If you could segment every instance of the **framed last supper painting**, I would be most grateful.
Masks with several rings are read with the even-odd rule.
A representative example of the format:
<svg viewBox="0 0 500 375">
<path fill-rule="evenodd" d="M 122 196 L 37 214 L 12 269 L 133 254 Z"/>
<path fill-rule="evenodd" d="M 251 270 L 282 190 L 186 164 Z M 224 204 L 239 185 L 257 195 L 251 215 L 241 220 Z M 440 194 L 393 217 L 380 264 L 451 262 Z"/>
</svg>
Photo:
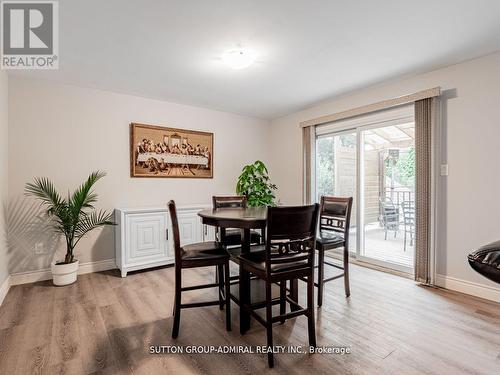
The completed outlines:
<svg viewBox="0 0 500 375">
<path fill-rule="evenodd" d="M 157 126 L 135 123 L 131 123 L 130 127 L 131 163 L 131 177 L 201 178 L 213 178 L 213 133 Z"/>
</svg>

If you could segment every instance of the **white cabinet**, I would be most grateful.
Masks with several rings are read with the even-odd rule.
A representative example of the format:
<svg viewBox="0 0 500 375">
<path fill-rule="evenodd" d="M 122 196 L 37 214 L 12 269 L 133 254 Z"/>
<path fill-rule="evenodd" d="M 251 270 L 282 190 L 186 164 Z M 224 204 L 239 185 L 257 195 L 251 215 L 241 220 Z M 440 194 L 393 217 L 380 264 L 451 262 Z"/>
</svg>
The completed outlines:
<svg viewBox="0 0 500 375">
<path fill-rule="evenodd" d="M 127 215 L 126 219 L 127 231 L 126 229 L 125 256 L 125 262 L 128 264 L 139 263 L 146 263 L 152 260 L 165 259 L 169 258 L 169 249 L 166 230 L 167 226 L 167 216 L 163 212 L 156 213 L 151 213 L 133 214 Z"/>
<path fill-rule="evenodd" d="M 174 249 L 170 217 L 166 207 L 153 207 L 151 208 L 121 208 L 115 210 L 115 220 L 117 224 L 115 228 L 116 264 L 121 271 L 122 278 L 126 276 L 127 272 L 142 269 L 170 264 L 174 263 Z M 207 205 L 182 207 L 177 208 L 181 246 L 197 242 L 214 240 L 214 228 L 202 224 L 198 212 L 203 209 L 211 207 Z"/>
<path fill-rule="evenodd" d="M 203 232 L 201 223 L 200 218 L 197 214 L 197 211 L 191 210 L 178 210 L 178 220 L 180 240 L 181 246 L 189 244 L 203 241 Z"/>
<path fill-rule="evenodd" d="M 202 229 L 203 231 L 202 235 L 203 241 L 215 241 L 215 227 L 207 225 L 202 225 Z"/>
</svg>

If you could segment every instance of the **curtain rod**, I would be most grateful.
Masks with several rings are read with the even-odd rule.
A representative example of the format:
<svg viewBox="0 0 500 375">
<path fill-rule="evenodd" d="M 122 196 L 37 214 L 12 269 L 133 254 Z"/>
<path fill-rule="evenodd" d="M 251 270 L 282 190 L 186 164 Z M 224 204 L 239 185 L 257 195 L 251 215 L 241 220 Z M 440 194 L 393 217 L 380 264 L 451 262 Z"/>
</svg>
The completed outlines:
<svg viewBox="0 0 500 375">
<path fill-rule="evenodd" d="M 420 100 L 433 97 L 440 96 L 441 92 L 441 87 L 436 87 L 406 95 L 355 108 L 329 115 L 319 117 L 309 120 L 301 122 L 299 127 L 306 127 L 319 125 L 364 114 L 377 111 L 410 103 Z"/>
</svg>

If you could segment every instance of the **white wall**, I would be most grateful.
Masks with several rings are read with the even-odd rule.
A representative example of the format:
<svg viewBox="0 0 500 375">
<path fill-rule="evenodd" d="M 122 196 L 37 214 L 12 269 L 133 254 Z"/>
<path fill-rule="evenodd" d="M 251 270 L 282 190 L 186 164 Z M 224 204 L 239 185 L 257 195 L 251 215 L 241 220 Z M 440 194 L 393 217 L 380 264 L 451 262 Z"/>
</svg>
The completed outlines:
<svg viewBox="0 0 500 375">
<path fill-rule="evenodd" d="M 268 160 L 268 121 L 194 107 L 31 79 L 11 75 L 9 85 L 9 169 L 9 215 L 12 222 L 29 222 L 37 208 L 22 197 L 24 185 L 36 176 L 46 176 L 52 179 L 61 192 L 75 188 L 92 171 L 98 169 L 106 171 L 109 175 L 98 183 L 99 208 L 111 210 L 115 207 L 125 207 L 163 205 L 170 199 L 175 199 L 179 205 L 210 203 L 212 194 L 234 194 L 235 183 L 243 165 L 259 159 Z M 129 126 L 130 122 L 137 122 L 214 132 L 214 179 L 129 178 Z M 50 247 L 51 239 L 49 234 L 36 227 L 25 228 L 21 225 L 14 225 L 11 252 L 11 273 L 48 267 L 50 260 L 49 255 L 34 256 L 34 244 L 40 240 Z M 112 229 L 105 230 L 80 243 L 78 258 L 84 262 L 114 258 L 114 243 Z"/>
<path fill-rule="evenodd" d="M 500 162 L 499 144 L 500 138 L 500 52 L 485 57 L 424 74 L 359 91 L 354 93 L 272 121 L 270 141 L 277 147 L 272 150 L 270 167 L 273 171 L 273 178 L 279 188 L 278 196 L 286 204 L 300 203 L 302 195 L 302 163 L 300 122 L 306 120 L 437 86 L 441 86 L 445 91 L 443 98 L 444 146 L 440 160 L 449 162 L 449 176 L 440 178 L 441 188 L 445 194 L 440 203 L 439 236 L 437 263 L 437 272 L 450 282 L 480 283 L 469 287 L 485 287 L 487 292 L 498 286 L 478 274 L 469 267 L 466 256 L 472 250 L 481 245 L 500 238 L 500 227 L 498 217 L 500 210 L 500 197 L 497 193 L 500 180 L 498 169 Z M 497 289 L 492 292 L 499 296 Z"/>
<path fill-rule="evenodd" d="M 8 94 L 8 79 L 6 71 L 1 71 L 0 74 L 0 287 L 7 278 L 8 274 L 7 246 L 6 237 L 6 222 L 4 212 L 4 208 L 7 203 L 8 181 Z M 1 292 L 0 290 L 0 304 L 1 302 Z"/>
</svg>

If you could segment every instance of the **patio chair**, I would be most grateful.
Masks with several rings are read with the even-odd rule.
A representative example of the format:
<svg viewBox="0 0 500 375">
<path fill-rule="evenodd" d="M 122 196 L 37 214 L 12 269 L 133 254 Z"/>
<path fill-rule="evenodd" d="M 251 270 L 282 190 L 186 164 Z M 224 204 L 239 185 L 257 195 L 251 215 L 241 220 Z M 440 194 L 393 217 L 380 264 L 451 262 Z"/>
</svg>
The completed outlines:
<svg viewBox="0 0 500 375">
<path fill-rule="evenodd" d="M 387 240 L 387 231 L 394 231 L 394 237 L 395 239 L 399 230 L 399 208 L 395 206 L 392 200 L 388 197 L 380 197 L 379 200 L 380 215 L 379 220 L 385 232 L 384 240 Z"/>
<path fill-rule="evenodd" d="M 410 246 L 413 246 L 414 242 L 415 232 L 415 201 L 403 201 L 401 204 L 403 213 L 404 235 L 404 251 L 406 251 L 407 239 L 408 234 L 410 238 Z"/>
</svg>

